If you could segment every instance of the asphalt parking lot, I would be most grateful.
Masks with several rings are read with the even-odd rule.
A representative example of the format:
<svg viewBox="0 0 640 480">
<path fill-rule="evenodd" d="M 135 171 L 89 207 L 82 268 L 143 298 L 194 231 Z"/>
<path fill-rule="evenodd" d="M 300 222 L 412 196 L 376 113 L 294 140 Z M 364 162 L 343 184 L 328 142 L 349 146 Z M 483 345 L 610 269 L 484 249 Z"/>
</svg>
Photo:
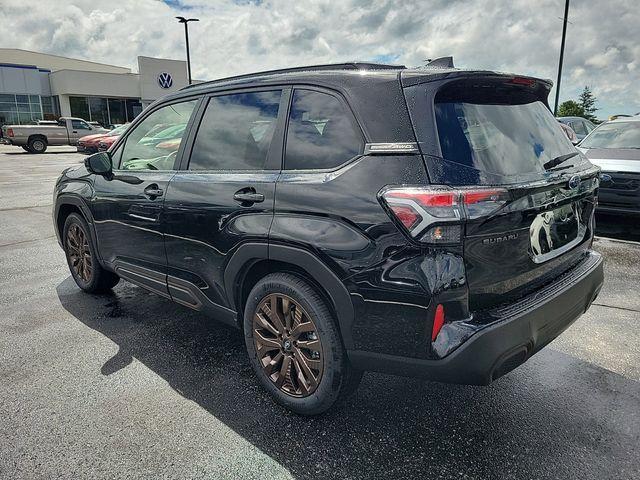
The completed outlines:
<svg viewBox="0 0 640 480">
<path fill-rule="evenodd" d="M 319 418 L 300 418 L 277 407 L 261 390 L 247 362 L 240 333 L 122 281 L 109 296 L 81 294 L 70 277 L 51 225 L 52 185 L 60 170 L 84 158 L 66 147 L 53 147 L 44 155 L 31 155 L 17 148 L 0 145 L 0 479 L 27 478 L 473 478 L 640 479 L 640 243 L 640 228 L 630 219 L 599 218 L 599 232 L 614 238 L 599 237 L 594 246 L 606 256 L 606 285 L 593 307 L 558 339 L 518 369 L 488 387 L 455 386 L 367 373 L 354 399 Z"/>
</svg>

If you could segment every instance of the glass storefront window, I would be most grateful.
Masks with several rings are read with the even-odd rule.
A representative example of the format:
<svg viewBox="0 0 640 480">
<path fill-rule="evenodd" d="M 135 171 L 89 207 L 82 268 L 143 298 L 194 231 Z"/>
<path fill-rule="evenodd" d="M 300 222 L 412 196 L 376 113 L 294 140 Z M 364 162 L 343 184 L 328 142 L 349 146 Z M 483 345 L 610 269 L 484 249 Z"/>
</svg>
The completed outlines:
<svg viewBox="0 0 640 480">
<path fill-rule="evenodd" d="M 142 106 L 140 100 L 136 99 L 113 98 L 97 97 L 72 97 L 69 97 L 71 116 L 83 119 L 87 121 L 93 121 L 98 122 L 104 126 L 116 124 L 121 124 L 132 121 L 142 110 Z M 46 105 L 45 99 L 50 97 L 42 97 L 42 101 L 45 117 L 47 114 L 48 105 Z"/>
<path fill-rule="evenodd" d="M 16 112 L 14 112 L 0 111 L 0 125 L 11 124 L 17 124 L 18 122 L 18 117 Z"/>
<path fill-rule="evenodd" d="M 40 96 L 36 95 L 8 94 L 0 94 L 0 125 L 9 124 L 31 124 L 38 120 L 43 119 L 43 113 Z M 42 97 L 50 99 L 52 97 Z"/>
<path fill-rule="evenodd" d="M 17 106 L 15 102 L 11 103 L 7 102 L 1 102 L 0 105 L 0 111 L 7 111 L 16 112 L 17 110 Z"/>
<path fill-rule="evenodd" d="M 110 98 L 108 101 L 108 106 L 110 117 L 110 124 L 122 124 L 126 123 L 126 119 L 125 100 L 121 99 L 117 99 Z"/>
<path fill-rule="evenodd" d="M 43 118 L 49 120 L 56 120 L 59 116 L 59 109 L 57 99 L 57 97 L 41 96 Z"/>
<path fill-rule="evenodd" d="M 75 117 L 90 121 L 89 109 L 87 97 L 69 97 L 70 108 L 72 117 Z"/>
<path fill-rule="evenodd" d="M 130 122 L 138 115 L 142 112 L 142 105 L 140 101 L 136 99 L 127 99 L 126 102 L 127 121 Z"/>
<path fill-rule="evenodd" d="M 32 118 L 30 113 L 18 113 L 18 123 L 22 125 L 23 124 L 28 124 L 32 122 Z"/>
<path fill-rule="evenodd" d="M 107 109 L 107 99 L 98 97 L 88 97 L 89 106 L 90 120 L 97 122 L 104 126 L 109 124 L 109 113 Z"/>
</svg>

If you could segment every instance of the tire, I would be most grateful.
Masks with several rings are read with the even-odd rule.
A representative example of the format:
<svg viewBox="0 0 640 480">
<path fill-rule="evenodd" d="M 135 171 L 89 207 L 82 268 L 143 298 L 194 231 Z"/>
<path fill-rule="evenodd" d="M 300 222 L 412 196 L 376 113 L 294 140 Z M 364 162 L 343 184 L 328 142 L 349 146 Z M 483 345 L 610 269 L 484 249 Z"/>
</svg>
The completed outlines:
<svg viewBox="0 0 640 480">
<path fill-rule="evenodd" d="M 47 142 L 45 138 L 39 137 L 33 137 L 28 140 L 27 148 L 33 153 L 40 154 L 45 152 L 47 148 Z"/>
<path fill-rule="evenodd" d="M 316 415 L 324 412 L 355 391 L 362 377 L 362 372 L 353 368 L 348 361 L 335 320 L 323 299 L 313 287 L 297 276 L 285 273 L 275 273 L 266 276 L 257 283 L 250 293 L 245 306 L 244 320 L 245 343 L 252 367 L 262 385 L 280 405 L 300 415 Z M 275 301 L 276 315 L 270 310 Z M 304 379 L 316 379 L 315 384 Z"/>
<path fill-rule="evenodd" d="M 65 221 L 62 239 L 69 269 L 74 280 L 79 288 L 89 293 L 101 293 L 111 290 L 119 281 L 119 276 L 102 268 L 96 256 L 96 249 L 91 237 L 88 225 L 84 218 L 76 213 L 70 213 Z"/>
<path fill-rule="evenodd" d="M 30 153 L 34 153 L 30 151 L 29 147 L 25 145 L 21 145 L 21 148 L 25 151 Z"/>
</svg>

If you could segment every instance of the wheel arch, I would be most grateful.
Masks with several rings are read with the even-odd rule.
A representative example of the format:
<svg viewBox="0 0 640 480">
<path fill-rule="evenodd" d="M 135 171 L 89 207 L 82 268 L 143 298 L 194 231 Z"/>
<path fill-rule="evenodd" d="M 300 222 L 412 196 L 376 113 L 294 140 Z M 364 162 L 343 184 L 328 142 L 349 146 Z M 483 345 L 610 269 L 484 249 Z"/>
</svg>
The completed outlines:
<svg viewBox="0 0 640 480">
<path fill-rule="evenodd" d="M 45 146 L 48 146 L 48 138 L 43 134 L 39 134 L 35 133 L 37 134 L 32 134 L 28 136 L 27 141 L 27 145 L 29 145 L 29 144 L 32 140 L 39 139 L 43 140 L 45 144 Z"/>
<path fill-rule="evenodd" d="M 99 262 L 103 264 L 99 249 L 97 248 L 98 244 L 93 217 L 89 208 L 83 200 L 83 199 L 75 195 L 63 194 L 58 197 L 55 208 L 54 217 L 56 235 L 60 246 L 64 248 L 63 239 L 63 231 L 66 218 L 72 213 L 77 213 L 81 215 L 88 224 L 90 233 L 93 243 L 96 247 L 96 252 Z"/>
<path fill-rule="evenodd" d="M 258 244 L 245 244 L 238 249 L 228 264 L 224 276 L 225 288 L 229 296 L 228 300 L 238 313 L 238 321 L 241 328 L 245 305 L 250 291 L 257 282 L 267 274 L 278 272 L 286 272 L 298 276 L 312 285 L 326 301 L 329 308 L 337 320 L 344 345 L 348 349 L 352 347 L 351 329 L 354 318 L 354 310 L 348 290 L 341 281 L 318 257 L 307 251 L 299 248 L 287 246 Z"/>
</svg>

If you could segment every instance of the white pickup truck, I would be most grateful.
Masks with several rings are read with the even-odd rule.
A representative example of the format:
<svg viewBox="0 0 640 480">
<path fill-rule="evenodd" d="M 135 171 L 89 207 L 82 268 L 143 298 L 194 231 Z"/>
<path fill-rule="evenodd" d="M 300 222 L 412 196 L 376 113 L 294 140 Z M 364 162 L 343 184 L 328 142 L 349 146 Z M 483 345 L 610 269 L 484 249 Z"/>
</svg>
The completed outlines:
<svg viewBox="0 0 640 480">
<path fill-rule="evenodd" d="M 99 133 L 105 133 L 109 130 L 92 125 L 80 118 L 68 117 L 61 117 L 55 125 L 3 125 L 1 139 L 3 143 L 19 146 L 31 153 L 44 153 L 49 145 L 75 145 L 79 138 L 87 135 Z"/>
</svg>

